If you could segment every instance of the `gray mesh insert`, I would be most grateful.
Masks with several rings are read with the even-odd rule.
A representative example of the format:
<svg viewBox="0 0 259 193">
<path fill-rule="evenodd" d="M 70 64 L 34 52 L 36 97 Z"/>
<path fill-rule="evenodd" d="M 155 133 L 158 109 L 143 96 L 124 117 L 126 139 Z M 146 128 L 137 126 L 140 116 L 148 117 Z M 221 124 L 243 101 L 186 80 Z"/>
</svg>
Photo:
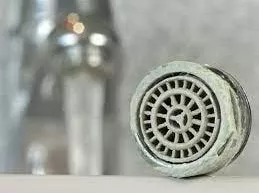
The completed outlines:
<svg viewBox="0 0 259 193">
<path fill-rule="evenodd" d="M 146 92 L 140 105 L 139 115 L 140 127 L 145 142 L 150 152 L 162 160 L 173 163 L 182 163 L 194 161 L 202 156 L 211 148 L 217 137 L 220 123 L 219 106 L 216 98 L 210 88 L 198 78 L 192 75 L 179 75 L 167 78 L 161 81 L 156 84 Z"/>
</svg>

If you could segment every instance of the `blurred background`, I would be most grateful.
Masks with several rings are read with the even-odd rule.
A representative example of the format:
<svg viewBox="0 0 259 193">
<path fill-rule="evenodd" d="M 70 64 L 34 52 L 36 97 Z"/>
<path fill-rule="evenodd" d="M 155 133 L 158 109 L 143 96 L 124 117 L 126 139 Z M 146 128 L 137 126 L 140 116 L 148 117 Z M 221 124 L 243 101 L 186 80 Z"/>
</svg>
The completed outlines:
<svg viewBox="0 0 259 193">
<path fill-rule="evenodd" d="M 248 94 L 253 114 L 253 125 L 250 138 L 244 152 L 232 165 L 217 174 L 222 175 L 254 176 L 259 175 L 259 151 L 257 152 L 259 134 L 257 130 L 259 109 L 259 93 L 257 89 L 259 70 L 259 24 L 258 20 L 259 0 L 230 0 L 226 1 L 188 0 L 128 0 L 12 0 L 8 1 L 0 0 L 0 148 L 0 173 L 28 173 L 37 175 L 54 174 L 93 175 L 156 175 L 150 166 L 141 157 L 131 135 L 129 125 L 129 103 L 137 85 L 148 71 L 162 64 L 176 60 L 184 60 L 204 64 L 210 64 L 229 72 L 239 80 Z"/>
</svg>

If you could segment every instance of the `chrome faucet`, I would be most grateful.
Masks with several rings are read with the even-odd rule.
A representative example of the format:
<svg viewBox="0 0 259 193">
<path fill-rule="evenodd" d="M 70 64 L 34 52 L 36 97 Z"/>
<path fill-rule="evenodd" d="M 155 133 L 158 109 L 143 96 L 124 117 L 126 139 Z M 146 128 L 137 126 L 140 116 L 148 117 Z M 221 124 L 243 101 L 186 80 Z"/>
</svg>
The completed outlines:
<svg viewBox="0 0 259 193">
<path fill-rule="evenodd" d="M 12 133 L 9 132 L 9 145 L 16 141 L 15 147 L 18 163 L 13 163 L 8 170 L 6 165 L 2 167 L 3 172 L 28 172 L 37 174 L 39 163 L 44 162 L 41 166 L 39 174 L 52 173 L 69 173 L 79 175 L 98 175 L 103 174 L 103 139 L 106 92 L 107 79 L 113 76 L 116 69 L 115 62 L 117 57 L 118 41 L 114 30 L 108 1 L 102 0 L 24 0 L 18 3 L 14 0 L 9 3 L 10 10 L 8 31 L 11 44 L 10 49 L 13 54 L 8 61 L 13 70 L 9 70 L 10 76 L 16 78 L 11 80 L 13 86 L 11 96 L 10 115 L 13 119 L 9 123 L 9 127 L 13 129 Z M 35 160 L 33 155 L 39 155 L 38 146 L 48 152 L 48 156 L 37 156 Z M 9 157 L 13 160 L 12 150 L 2 147 L 2 150 L 8 152 Z M 6 131 L 7 127 L 2 126 L 0 131 Z M 54 159 L 53 163 L 47 159 Z M 33 147 L 35 143 L 38 147 Z"/>
</svg>

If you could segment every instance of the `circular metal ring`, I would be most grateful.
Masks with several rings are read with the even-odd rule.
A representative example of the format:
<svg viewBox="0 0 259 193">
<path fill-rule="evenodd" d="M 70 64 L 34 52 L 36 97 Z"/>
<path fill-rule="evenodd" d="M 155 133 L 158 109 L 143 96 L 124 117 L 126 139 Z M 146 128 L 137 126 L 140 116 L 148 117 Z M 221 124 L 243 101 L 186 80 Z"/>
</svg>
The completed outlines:
<svg viewBox="0 0 259 193">
<path fill-rule="evenodd" d="M 176 177 L 186 177 L 199 175 L 209 173 L 217 170 L 232 162 L 240 153 L 243 149 L 247 141 L 250 132 L 251 122 L 251 113 L 249 104 L 243 89 L 233 77 L 226 73 L 217 69 L 204 65 L 188 62 L 178 61 L 163 65 L 154 70 L 145 77 L 139 85 L 131 101 L 131 129 L 134 135 L 138 145 L 144 156 L 151 164 L 154 168 L 168 175 Z"/>
</svg>

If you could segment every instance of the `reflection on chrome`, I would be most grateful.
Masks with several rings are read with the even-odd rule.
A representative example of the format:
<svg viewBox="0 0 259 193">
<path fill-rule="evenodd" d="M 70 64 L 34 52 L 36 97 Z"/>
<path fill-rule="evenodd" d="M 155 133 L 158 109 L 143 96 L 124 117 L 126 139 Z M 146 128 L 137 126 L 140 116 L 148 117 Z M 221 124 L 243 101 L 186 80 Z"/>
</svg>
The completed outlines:
<svg viewBox="0 0 259 193">
<path fill-rule="evenodd" d="M 28 171 L 34 175 L 44 175 L 46 174 L 46 170 L 45 165 L 48 157 L 48 153 L 46 147 L 41 144 L 36 143 L 32 143 L 29 147 L 27 151 L 27 162 L 29 166 Z"/>
<path fill-rule="evenodd" d="M 65 34 L 57 38 L 58 45 L 59 43 L 60 45 L 61 46 L 65 46 L 63 47 L 69 46 L 73 46 L 77 44 L 79 39 L 77 35 L 76 37 L 76 35 L 72 33 L 67 33 L 69 34 Z"/>
<path fill-rule="evenodd" d="M 102 34 L 98 33 L 94 33 L 90 35 L 89 39 L 92 44 L 98 46 L 105 46 L 107 44 L 108 40 L 106 36 Z"/>
</svg>

